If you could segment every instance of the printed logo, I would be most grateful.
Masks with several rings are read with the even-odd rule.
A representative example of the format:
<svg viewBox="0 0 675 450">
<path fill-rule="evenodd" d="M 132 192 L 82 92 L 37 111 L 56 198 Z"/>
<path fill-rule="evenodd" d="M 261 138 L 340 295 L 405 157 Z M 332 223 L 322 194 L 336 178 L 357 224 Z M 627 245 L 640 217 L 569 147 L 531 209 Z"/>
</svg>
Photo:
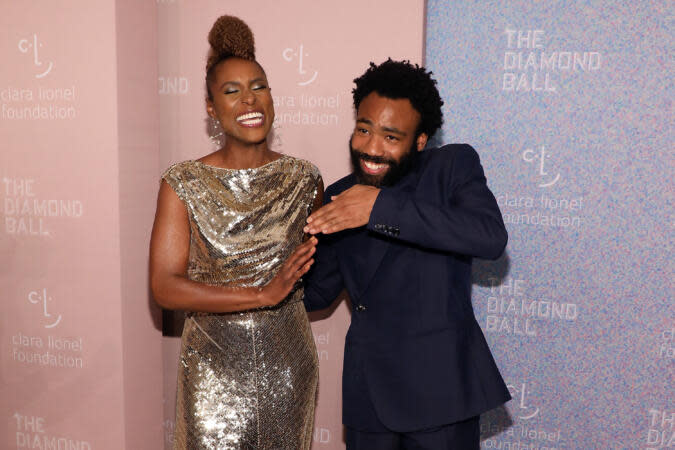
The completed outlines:
<svg viewBox="0 0 675 450">
<path fill-rule="evenodd" d="M 538 193 L 528 194 L 519 193 L 515 195 L 506 193 L 500 194 L 496 198 L 506 224 L 531 225 L 541 227 L 564 228 L 580 228 L 584 221 L 582 214 L 585 199 L 581 196 L 555 195 L 546 191 L 539 191 Z M 528 146 L 522 150 L 518 150 L 518 158 L 534 170 L 538 188 L 546 189 L 556 186 L 564 185 L 562 176 L 559 171 L 552 168 L 551 158 L 553 154 L 544 144 L 536 146 Z"/>
<path fill-rule="evenodd" d="M 544 40 L 545 30 L 506 29 L 504 33 L 506 37 L 506 50 L 504 54 L 503 67 L 504 71 L 501 86 L 501 91 L 512 92 L 525 92 L 536 94 L 546 93 L 553 94 L 560 94 L 556 81 L 556 74 L 584 72 L 588 73 L 600 70 L 601 66 L 601 53 L 591 51 L 546 51 Z"/>
<path fill-rule="evenodd" d="M 308 75 L 311 71 L 305 70 L 304 63 L 304 59 L 310 55 L 304 51 L 304 45 L 300 44 L 298 48 L 285 48 L 282 52 L 282 56 L 285 61 L 290 62 L 297 61 L 298 74 L 301 75 L 302 80 L 297 83 L 298 85 L 303 86 L 309 85 L 315 81 L 318 75 L 318 71 L 313 71 L 314 74 Z"/>
<path fill-rule="evenodd" d="M 84 210 L 82 202 L 78 200 L 48 199 L 40 198 L 37 193 L 35 180 L 30 178 L 17 178 L 3 177 L 0 189 L 4 195 L 5 233 L 12 235 L 29 235 L 43 237 L 53 236 L 49 226 L 50 221 L 60 218 L 69 218 L 78 219 L 83 216 Z"/>
<path fill-rule="evenodd" d="M 76 85 L 71 83 L 58 86 L 48 82 L 48 75 L 55 69 L 55 64 L 45 56 L 44 45 L 36 33 L 20 38 L 16 44 L 21 59 L 25 58 L 30 65 L 30 71 L 34 73 L 34 79 L 24 77 L 21 85 L 7 85 L 0 88 L 0 119 L 5 120 L 70 120 L 76 118 L 78 114 L 78 89 Z"/>
<path fill-rule="evenodd" d="M 675 347 L 673 347 L 673 342 L 675 335 L 675 328 L 671 328 L 663 331 L 660 335 L 661 340 L 660 345 L 658 350 L 658 354 L 659 358 L 666 359 L 675 359 Z"/>
<path fill-rule="evenodd" d="M 33 34 L 32 37 L 19 40 L 18 44 L 18 48 L 20 52 L 25 54 L 32 53 L 33 57 L 33 63 L 38 70 L 38 72 L 35 76 L 35 78 L 42 78 L 49 74 L 53 68 L 53 64 L 51 61 L 45 62 L 40 59 L 39 50 L 44 46 L 39 40 L 37 34 Z"/>
<path fill-rule="evenodd" d="M 159 90 L 159 95 L 184 95 L 189 93 L 189 82 L 186 77 L 170 76 L 161 76 L 158 78 Z"/>
<path fill-rule="evenodd" d="M 43 367 L 75 369 L 82 369 L 85 365 L 83 355 L 84 342 L 82 337 L 62 337 L 51 335 L 45 337 L 32 334 L 27 334 L 20 331 L 10 336 L 10 343 L 12 347 L 12 359 L 17 363 L 23 365 L 31 365 Z"/>
<path fill-rule="evenodd" d="M 330 443 L 331 439 L 331 433 L 329 429 L 323 428 L 318 428 L 318 427 L 314 429 L 313 438 L 313 442 L 325 445 L 326 444 Z"/>
<path fill-rule="evenodd" d="M 514 401 L 517 402 L 518 408 L 518 417 L 523 420 L 531 420 L 539 414 L 539 408 L 528 404 L 526 397 L 529 393 L 527 390 L 527 383 L 522 383 L 518 385 L 507 385 L 507 387 L 512 396 Z"/>
<path fill-rule="evenodd" d="M 15 412 L 12 416 L 16 425 L 16 448 L 21 449 L 25 448 L 30 449 L 68 449 L 91 450 L 93 445 L 88 441 L 78 439 L 60 434 L 51 434 L 48 429 L 45 418 L 31 415 L 27 415 Z"/>
<path fill-rule="evenodd" d="M 329 360 L 329 352 L 325 349 L 330 347 L 330 332 L 320 334 L 314 334 L 314 338 L 317 349 L 317 352 L 319 361 Z"/>
<path fill-rule="evenodd" d="M 314 95 L 303 89 L 299 89 L 290 95 L 272 96 L 276 113 L 274 122 L 275 128 L 275 136 L 279 135 L 278 129 L 288 126 L 334 127 L 339 124 L 340 112 L 344 109 L 339 92 L 332 95 Z M 297 85 L 305 87 L 317 81 L 319 71 L 308 68 L 307 59 L 310 56 L 301 42 L 297 47 L 286 47 L 281 52 L 281 57 L 288 63 L 292 63 L 297 71 Z"/>
<path fill-rule="evenodd" d="M 558 173 L 554 176 L 551 177 L 545 168 L 547 159 L 551 157 L 551 153 L 546 151 L 546 147 L 542 145 L 537 151 L 531 148 L 528 148 L 523 151 L 522 156 L 523 161 L 529 164 L 534 164 L 538 169 L 538 173 L 541 177 L 541 181 L 539 187 L 547 188 L 556 184 L 560 179 L 560 173 Z"/>
<path fill-rule="evenodd" d="M 649 409 L 648 413 L 649 417 L 649 428 L 647 434 L 646 442 L 648 446 L 647 450 L 666 448 L 673 448 L 675 445 L 675 431 L 673 430 L 675 423 L 675 411 L 653 409 Z"/>
<path fill-rule="evenodd" d="M 502 280 L 494 278 L 489 278 L 491 284 L 488 296 L 484 329 L 489 333 L 507 334 L 534 337 L 540 336 L 542 332 L 551 329 L 555 322 L 574 322 L 578 317 L 578 306 L 574 303 L 552 301 L 548 299 L 532 299 L 527 292 L 526 280 L 509 278 Z"/>
<path fill-rule="evenodd" d="M 62 317 L 59 313 L 57 317 L 48 312 L 48 302 L 52 302 L 52 297 L 49 296 L 46 288 L 44 288 L 40 291 L 33 291 L 29 292 L 28 297 L 28 301 L 33 304 L 42 304 L 42 313 L 45 323 L 44 327 L 49 329 L 57 326 L 60 322 Z"/>
<path fill-rule="evenodd" d="M 536 420 L 527 422 L 541 415 L 539 407 L 533 405 L 529 399 L 530 393 L 527 382 L 515 384 L 508 384 L 507 386 L 513 398 L 513 402 L 509 403 L 508 407 L 512 415 L 519 419 L 511 426 L 506 427 L 498 422 L 482 424 L 483 433 L 490 432 L 495 432 L 500 434 L 487 437 L 482 443 L 482 448 L 517 449 L 551 449 L 562 448 L 561 444 L 563 436 L 562 430 L 549 428 L 538 425 Z"/>
<path fill-rule="evenodd" d="M 172 448 L 174 443 L 175 425 L 175 421 L 167 419 L 163 422 L 164 434 L 164 438 L 165 446 Z"/>
</svg>

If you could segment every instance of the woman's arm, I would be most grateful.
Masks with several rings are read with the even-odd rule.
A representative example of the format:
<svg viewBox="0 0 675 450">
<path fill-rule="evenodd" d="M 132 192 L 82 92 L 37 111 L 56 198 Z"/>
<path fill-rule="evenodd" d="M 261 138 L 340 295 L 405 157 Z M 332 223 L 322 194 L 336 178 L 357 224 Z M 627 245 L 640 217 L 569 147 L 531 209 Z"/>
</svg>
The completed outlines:
<svg viewBox="0 0 675 450">
<path fill-rule="evenodd" d="M 190 235 L 188 213 L 185 205 L 166 182 L 162 181 L 159 192 L 150 246 L 150 284 L 155 301 L 164 308 L 204 312 L 231 312 L 276 305 L 288 295 L 298 279 L 308 271 L 313 262 L 312 256 L 317 242 L 316 238 L 311 238 L 297 248 L 285 262 L 275 277 L 263 288 L 247 287 L 213 286 L 189 280 L 187 275 Z"/>
</svg>

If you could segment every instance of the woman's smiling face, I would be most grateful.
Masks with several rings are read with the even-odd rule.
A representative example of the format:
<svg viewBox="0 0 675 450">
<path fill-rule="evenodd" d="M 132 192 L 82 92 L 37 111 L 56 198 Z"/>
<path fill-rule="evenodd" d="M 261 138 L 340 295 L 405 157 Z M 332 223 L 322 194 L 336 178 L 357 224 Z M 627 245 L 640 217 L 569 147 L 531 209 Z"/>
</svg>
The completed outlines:
<svg viewBox="0 0 675 450">
<path fill-rule="evenodd" d="M 265 73 L 257 62 L 234 57 L 227 59 L 216 66 L 208 87 L 212 98 L 207 99 L 207 111 L 209 115 L 219 121 L 227 137 L 244 144 L 258 144 L 265 141 L 274 121 L 274 107 L 270 88 Z"/>
</svg>

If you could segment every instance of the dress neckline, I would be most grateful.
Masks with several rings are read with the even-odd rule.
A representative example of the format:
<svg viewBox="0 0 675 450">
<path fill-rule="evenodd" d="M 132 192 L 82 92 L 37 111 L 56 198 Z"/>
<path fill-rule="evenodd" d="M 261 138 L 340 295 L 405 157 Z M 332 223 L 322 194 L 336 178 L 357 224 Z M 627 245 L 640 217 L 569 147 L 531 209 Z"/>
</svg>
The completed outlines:
<svg viewBox="0 0 675 450">
<path fill-rule="evenodd" d="M 227 168 L 210 165 L 198 160 L 191 160 L 201 166 L 219 171 L 234 172 L 251 172 L 260 170 L 268 167 L 274 165 L 284 159 L 288 158 L 286 154 L 281 154 L 281 156 L 260 166 L 253 168 L 236 169 L 232 168 Z"/>
</svg>

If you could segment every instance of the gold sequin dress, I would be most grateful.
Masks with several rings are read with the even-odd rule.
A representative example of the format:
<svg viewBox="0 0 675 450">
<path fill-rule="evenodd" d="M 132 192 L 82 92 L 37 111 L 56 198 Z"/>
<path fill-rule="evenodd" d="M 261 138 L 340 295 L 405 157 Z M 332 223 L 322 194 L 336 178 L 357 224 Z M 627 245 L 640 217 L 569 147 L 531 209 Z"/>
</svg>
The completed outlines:
<svg viewBox="0 0 675 450">
<path fill-rule="evenodd" d="M 179 364 L 174 449 L 310 449 L 318 374 L 318 360 L 312 333 L 302 301 L 304 291 L 299 286 L 276 307 L 235 313 L 217 314 L 188 312 L 183 332 Z M 319 173 L 314 165 L 286 155 L 278 159 L 258 168 L 241 170 L 217 168 L 197 161 L 186 161 L 172 166 L 162 176 L 187 206 L 191 231 L 188 276 L 192 280 L 214 285 L 263 286 L 271 280 L 282 263 L 302 241 L 304 225 L 316 195 Z"/>
</svg>

